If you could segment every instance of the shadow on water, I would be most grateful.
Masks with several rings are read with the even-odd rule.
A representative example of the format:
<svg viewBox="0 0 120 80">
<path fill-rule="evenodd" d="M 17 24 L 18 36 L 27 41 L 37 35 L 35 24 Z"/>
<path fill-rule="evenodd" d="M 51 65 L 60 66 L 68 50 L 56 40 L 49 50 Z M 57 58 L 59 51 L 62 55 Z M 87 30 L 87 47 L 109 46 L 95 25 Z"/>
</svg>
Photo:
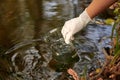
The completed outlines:
<svg viewBox="0 0 120 80">
<path fill-rule="evenodd" d="M 72 68 L 77 72 L 79 76 L 84 74 L 84 70 L 86 66 L 88 72 L 94 68 L 102 67 L 101 66 L 103 61 L 98 59 L 104 59 L 104 54 L 103 56 L 101 50 L 101 46 L 103 47 L 107 45 L 109 46 L 109 39 L 105 40 L 104 39 L 102 44 L 98 42 L 104 37 L 106 37 L 110 36 L 111 31 L 112 27 L 111 26 L 92 24 L 89 25 L 79 33 L 78 33 L 74 36 L 76 37 L 72 44 L 68 45 L 65 44 L 61 34 L 60 31 L 65 21 L 78 15 L 77 13 L 81 12 L 90 2 L 90 0 L 84 0 L 80 2 L 80 1 L 76 0 L 72 1 L 73 0 L 16 0 L 1 0 L 0 7 L 0 23 L 1 21 L 0 28 L 0 79 L 3 80 L 73 80 L 73 79 L 66 71 L 67 69 Z M 82 4 L 84 3 L 87 5 L 80 5 L 80 9 L 78 9 L 78 4 Z"/>
</svg>

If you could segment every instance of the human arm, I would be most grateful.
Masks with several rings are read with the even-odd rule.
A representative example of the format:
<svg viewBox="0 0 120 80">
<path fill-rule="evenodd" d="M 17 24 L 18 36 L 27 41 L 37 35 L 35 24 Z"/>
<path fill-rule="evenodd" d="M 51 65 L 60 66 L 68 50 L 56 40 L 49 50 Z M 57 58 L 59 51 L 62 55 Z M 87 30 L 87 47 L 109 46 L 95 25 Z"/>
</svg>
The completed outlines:
<svg viewBox="0 0 120 80">
<path fill-rule="evenodd" d="M 116 2 L 118 0 L 93 0 L 91 4 L 88 6 L 86 10 L 88 14 L 91 19 L 93 18 L 106 9 Z"/>
<path fill-rule="evenodd" d="M 75 39 L 74 38 L 73 35 L 78 32 L 83 28 L 97 15 L 103 11 L 117 1 L 118 0 L 93 0 L 91 4 L 80 14 L 80 16 L 67 21 L 65 23 L 61 31 L 61 32 L 66 43 L 69 44 L 71 40 Z"/>
</svg>

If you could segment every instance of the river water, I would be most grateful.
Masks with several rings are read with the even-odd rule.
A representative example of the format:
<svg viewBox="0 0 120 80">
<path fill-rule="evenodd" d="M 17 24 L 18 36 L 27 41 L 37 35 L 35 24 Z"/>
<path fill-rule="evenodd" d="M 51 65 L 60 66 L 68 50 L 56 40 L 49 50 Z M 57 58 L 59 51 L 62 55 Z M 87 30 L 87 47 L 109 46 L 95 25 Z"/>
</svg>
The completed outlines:
<svg viewBox="0 0 120 80">
<path fill-rule="evenodd" d="M 109 45 L 110 39 L 104 37 L 108 37 L 110 36 L 112 27 L 107 25 L 101 25 L 94 23 L 89 24 L 87 27 L 75 35 L 75 39 L 71 45 L 66 45 L 61 35 L 60 31 L 65 21 L 79 15 L 85 8 L 90 2 L 90 0 L 36 0 L 1 0 L 0 7 L 0 20 L 1 24 L 0 25 L 0 80 L 73 80 L 72 76 L 71 76 L 65 71 L 70 68 L 71 68 L 75 70 L 78 74 L 80 76 L 85 74 L 86 75 L 89 72 L 94 69 L 102 66 L 104 60 L 104 56 L 102 52 L 102 47 L 109 47 Z M 86 70 L 87 72 L 86 74 L 85 73 Z"/>
</svg>

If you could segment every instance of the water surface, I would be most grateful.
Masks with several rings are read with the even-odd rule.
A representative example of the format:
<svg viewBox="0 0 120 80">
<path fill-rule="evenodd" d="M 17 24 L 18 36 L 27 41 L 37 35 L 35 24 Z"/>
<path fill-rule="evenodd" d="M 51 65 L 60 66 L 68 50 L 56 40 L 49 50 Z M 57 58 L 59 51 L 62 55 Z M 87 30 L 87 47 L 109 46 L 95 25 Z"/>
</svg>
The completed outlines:
<svg viewBox="0 0 120 80">
<path fill-rule="evenodd" d="M 105 57 L 102 55 L 101 46 L 103 47 L 107 45 L 109 45 L 110 40 L 108 39 L 103 39 L 103 43 L 100 43 L 103 37 L 108 37 L 110 36 L 112 27 L 111 26 L 103 25 L 98 25 L 94 23 L 93 23 L 89 25 L 84 29 L 80 32 L 75 35 L 75 40 L 74 40 L 72 45 L 67 45 L 65 44 L 60 32 L 63 25 L 65 21 L 79 15 L 90 2 L 90 0 L 82 0 L 84 1 L 72 0 L 29 0 L 31 1 L 25 0 L 10 0 L 12 1 L 6 0 L 1 0 L 0 7 L 0 23 L 1 21 L 0 28 L 0 76 L 1 80 L 73 80 L 73 79 L 66 71 L 67 69 L 72 68 L 77 72 L 79 76 L 84 74 L 84 70 L 87 69 L 88 73 L 91 69 L 101 67 L 100 65 L 102 65 L 102 60 L 98 60 Z"/>
</svg>

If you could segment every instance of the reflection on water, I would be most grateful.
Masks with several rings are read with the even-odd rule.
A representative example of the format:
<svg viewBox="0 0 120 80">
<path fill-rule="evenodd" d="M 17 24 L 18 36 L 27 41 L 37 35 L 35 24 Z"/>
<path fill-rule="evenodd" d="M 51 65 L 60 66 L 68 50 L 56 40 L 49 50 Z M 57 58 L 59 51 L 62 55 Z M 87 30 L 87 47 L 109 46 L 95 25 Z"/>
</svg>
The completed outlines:
<svg viewBox="0 0 120 80">
<path fill-rule="evenodd" d="M 98 45 L 100 39 L 105 36 L 109 36 L 111 32 L 111 27 L 109 26 L 97 25 L 94 24 L 88 25 L 88 27 L 76 35 L 76 40 L 72 42 L 74 43 L 71 45 L 67 45 L 65 44 L 60 32 L 61 28 L 63 25 L 65 21 L 78 15 L 79 11 L 80 12 L 89 4 L 90 0 L 82 0 L 84 1 L 76 0 L 23 0 L 2 0 L 0 4 L 0 23 L 1 21 L 0 28 L 0 79 L 3 80 L 74 80 L 65 72 L 69 68 L 73 68 L 79 74 L 77 75 L 81 75 L 83 74 L 83 70 L 85 66 L 90 70 L 92 66 L 93 67 L 95 68 L 100 67 L 97 60 L 96 59 L 104 57 L 102 55 L 98 56 L 95 54 L 99 55 L 101 47 Z M 109 43 L 107 39 L 102 45 L 103 46 Z M 96 63 L 91 63 L 94 61 Z M 85 5 L 82 4 L 85 3 Z"/>
</svg>

